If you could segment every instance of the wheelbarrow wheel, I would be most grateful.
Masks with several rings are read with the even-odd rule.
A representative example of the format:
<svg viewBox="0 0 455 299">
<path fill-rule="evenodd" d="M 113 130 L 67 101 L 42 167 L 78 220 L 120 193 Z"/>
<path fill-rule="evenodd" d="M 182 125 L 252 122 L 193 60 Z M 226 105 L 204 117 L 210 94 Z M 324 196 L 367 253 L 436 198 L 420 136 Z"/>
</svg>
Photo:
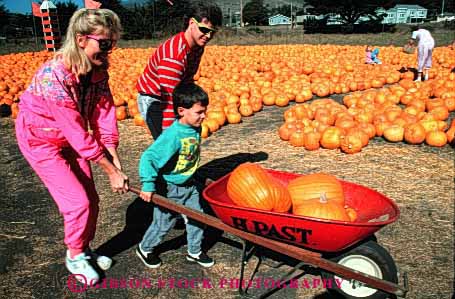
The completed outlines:
<svg viewBox="0 0 455 299">
<path fill-rule="evenodd" d="M 370 240 L 338 256 L 331 258 L 331 260 L 339 264 L 390 282 L 397 283 L 398 279 L 397 269 L 394 261 L 386 249 L 382 247 L 374 241 Z M 321 277 L 332 282 L 332 287 L 326 290 L 336 298 L 341 298 L 356 299 L 360 298 L 365 299 L 377 299 L 394 298 L 393 296 L 379 290 L 368 287 L 359 281 L 346 280 L 330 272 L 321 271 Z M 338 287 L 334 280 L 341 281 L 340 287 Z"/>
</svg>

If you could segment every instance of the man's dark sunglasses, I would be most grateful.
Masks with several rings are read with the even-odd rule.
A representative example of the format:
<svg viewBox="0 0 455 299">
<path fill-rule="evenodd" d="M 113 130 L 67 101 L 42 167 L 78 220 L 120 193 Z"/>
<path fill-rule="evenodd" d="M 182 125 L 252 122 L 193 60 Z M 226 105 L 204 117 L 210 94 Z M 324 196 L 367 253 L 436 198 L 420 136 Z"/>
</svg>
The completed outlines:
<svg viewBox="0 0 455 299">
<path fill-rule="evenodd" d="M 205 35 L 209 34 L 210 33 L 212 37 L 217 31 L 216 29 L 207 27 L 208 26 L 203 23 L 198 22 L 195 18 L 192 18 L 192 19 L 197 25 L 199 30 Z"/>
</svg>

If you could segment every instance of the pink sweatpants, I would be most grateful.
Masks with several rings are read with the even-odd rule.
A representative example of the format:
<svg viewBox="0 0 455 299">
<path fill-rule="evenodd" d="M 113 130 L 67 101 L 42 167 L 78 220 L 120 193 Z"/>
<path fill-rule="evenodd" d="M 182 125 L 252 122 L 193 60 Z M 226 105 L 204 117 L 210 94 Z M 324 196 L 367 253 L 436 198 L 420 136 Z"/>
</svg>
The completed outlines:
<svg viewBox="0 0 455 299">
<path fill-rule="evenodd" d="M 90 242 L 94 237 L 99 207 L 98 206 L 99 198 L 96 191 L 89 162 L 81 157 L 70 147 L 52 141 L 52 131 L 41 130 L 25 123 L 23 113 L 19 113 L 16 123 L 16 136 L 21 152 L 48 189 L 64 219 L 64 242 L 71 251 L 78 252 L 87 248 Z"/>
</svg>

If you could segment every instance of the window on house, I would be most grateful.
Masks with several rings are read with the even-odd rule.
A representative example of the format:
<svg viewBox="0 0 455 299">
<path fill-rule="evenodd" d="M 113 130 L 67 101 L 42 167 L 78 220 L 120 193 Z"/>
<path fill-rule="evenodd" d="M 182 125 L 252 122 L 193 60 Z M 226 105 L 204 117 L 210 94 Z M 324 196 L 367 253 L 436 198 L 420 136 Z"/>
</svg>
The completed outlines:
<svg viewBox="0 0 455 299">
<path fill-rule="evenodd" d="M 399 16 L 400 18 L 404 18 L 405 17 L 405 13 L 400 13 Z"/>
</svg>

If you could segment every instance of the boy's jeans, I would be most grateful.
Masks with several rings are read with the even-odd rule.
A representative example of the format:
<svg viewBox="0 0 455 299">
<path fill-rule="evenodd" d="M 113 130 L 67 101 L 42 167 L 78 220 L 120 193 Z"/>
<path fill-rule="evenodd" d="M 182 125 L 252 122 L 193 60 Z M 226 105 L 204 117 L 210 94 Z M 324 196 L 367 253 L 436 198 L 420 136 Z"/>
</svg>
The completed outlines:
<svg viewBox="0 0 455 299">
<path fill-rule="evenodd" d="M 138 94 L 137 101 L 139 112 L 145 121 L 155 141 L 160 134 L 161 134 L 162 130 L 162 118 L 163 118 L 162 114 L 161 103 L 160 99 L 152 96 L 142 94 Z"/>
<path fill-rule="evenodd" d="M 155 206 L 152 223 L 145 233 L 145 234 L 140 245 L 142 250 L 145 252 L 152 252 L 155 247 L 161 242 L 163 238 L 175 224 L 177 214 L 161 207 Z M 199 201 L 200 199 L 200 195 L 195 185 L 183 186 L 167 183 L 167 198 L 173 200 L 177 203 L 202 212 L 202 209 Z M 201 251 L 201 245 L 203 234 L 203 224 L 202 224 L 191 219 L 188 219 L 186 226 L 188 249 L 188 253 L 197 254 Z"/>
</svg>

